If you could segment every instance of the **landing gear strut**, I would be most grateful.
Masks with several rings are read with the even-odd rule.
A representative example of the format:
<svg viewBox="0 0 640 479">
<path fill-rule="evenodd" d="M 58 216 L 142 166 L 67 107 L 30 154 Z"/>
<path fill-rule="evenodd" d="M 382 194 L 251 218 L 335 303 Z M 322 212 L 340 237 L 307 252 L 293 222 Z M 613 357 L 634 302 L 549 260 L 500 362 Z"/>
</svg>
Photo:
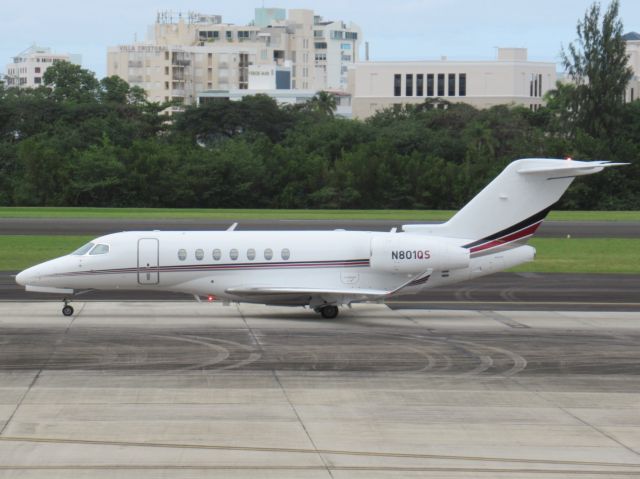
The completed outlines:
<svg viewBox="0 0 640 479">
<path fill-rule="evenodd" d="M 339 310 L 337 306 L 333 305 L 326 305 L 317 309 L 316 311 L 320 313 L 323 318 L 328 319 L 333 319 L 337 317 L 339 312 Z"/>
<path fill-rule="evenodd" d="M 62 309 L 62 314 L 65 316 L 72 316 L 74 312 L 74 308 L 70 305 L 69 304 L 69 300 L 65 298 L 63 301 L 64 301 L 64 305 Z"/>
</svg>

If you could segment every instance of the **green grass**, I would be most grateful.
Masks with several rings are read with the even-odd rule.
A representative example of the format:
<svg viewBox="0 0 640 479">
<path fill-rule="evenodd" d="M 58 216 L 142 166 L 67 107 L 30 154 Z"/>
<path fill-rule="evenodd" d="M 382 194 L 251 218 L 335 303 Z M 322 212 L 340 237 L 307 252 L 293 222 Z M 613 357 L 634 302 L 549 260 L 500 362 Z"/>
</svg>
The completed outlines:
<svg viewBox="0 0 640 479">
<path fill-rule="evenodd" d="M 599 238 L 595 239 L 534 238 L 528 243 L 536 248 L 537 252 L 535 261 L 517 267 L 511 270 L 521 272 L 553 272 L 576 273 L 619 273 L 640 274 L 640 239 Z"/>
<path fill-rule="evenodd" d="M 573 239 L 535 238 L 530 242 L 537 250 L 537 260 L 515 268 L 511 271 L 526 272 L 604 273 L 619 273 L 640 274 L 640 239 Z M 5 235 L 0 237 L 0 271 L 20 270 L 46 260 L 69 253 L 90 240 L 90 236 L 21 236 Z"/>
<path fill-rule="evenodd" d="M 93 237 L 85 236 L 44 236 L 36 235 L 32 236 L 10 235 L 2 235 L 0 238 L 0 270 L 5 271 L 17 271 L 50 259 L 67 254 L 73 251 L 89 241 Z"/>
</svg>

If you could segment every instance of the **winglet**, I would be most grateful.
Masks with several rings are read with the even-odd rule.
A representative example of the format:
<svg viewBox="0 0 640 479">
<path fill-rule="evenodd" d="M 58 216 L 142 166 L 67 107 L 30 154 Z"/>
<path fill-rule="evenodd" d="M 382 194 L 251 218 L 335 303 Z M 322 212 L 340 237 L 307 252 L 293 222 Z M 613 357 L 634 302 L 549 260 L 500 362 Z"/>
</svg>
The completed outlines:
<svg viewBox="0 0 640 479">
<path fill-rule="evenodd" d="M 235 222 L 225 231 L 234 231 L 238 225 L 238 224 L 239 223 Z"/>
</svg>

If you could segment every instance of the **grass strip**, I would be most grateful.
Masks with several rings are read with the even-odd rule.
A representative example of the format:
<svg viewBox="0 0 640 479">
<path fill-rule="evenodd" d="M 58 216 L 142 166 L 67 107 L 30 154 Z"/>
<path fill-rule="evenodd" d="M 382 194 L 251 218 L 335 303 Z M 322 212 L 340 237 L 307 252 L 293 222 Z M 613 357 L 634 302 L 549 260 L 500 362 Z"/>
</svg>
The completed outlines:
<svg viewBox="0 0 640 479">
<path fill-rule="evenodd" d="M 537 249 L 537 257 L 535 261 L 517 267 L 511 270 L 519 272 L 605 273 L 617 273 L 640 274 L 640 239 L 591 239 L 535 238 L 529 243 Z M 34 236 L 5 235 L 0 237 L 0 271 L 20 270 L 33 265 L 69 253 L 93 238 L 88 236 Z"/>
<path fill-rule="evenodd" d="M 292 219 L 311 220 L 315 219 L 336 220 L 387 220 L 410 221 L 446 221 L 456 212 L 451 210 L 324 210 L 252 209 L 189 209 L 167 208 L 96 208 L 38 207 L 0 207 L 0 218 L 110 218 L 133 219 L 216 219 L 229 220 L 256 219 L 276 219 L 283 220 Z M 554 221 L 640 221 L 640 211 L 552 211 L 547 219 Z"/>
</svg>

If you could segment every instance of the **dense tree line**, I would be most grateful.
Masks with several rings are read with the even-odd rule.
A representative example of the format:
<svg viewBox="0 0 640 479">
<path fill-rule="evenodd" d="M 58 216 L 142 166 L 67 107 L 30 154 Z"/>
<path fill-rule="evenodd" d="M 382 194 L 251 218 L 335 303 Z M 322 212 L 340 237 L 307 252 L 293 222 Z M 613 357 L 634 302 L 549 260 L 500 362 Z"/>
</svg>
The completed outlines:
<svg viewBox="0 0 640 479">
<path fill-rule="evenodd" d="M 606 76 L 628 74 L 624 61 L 616 71 L 603 61 L 595 73 L 583 58 L 594 58 L 593 48 L 613 48 L 611 55 L 619 55 L 619 44 L 601 45 L 578 43 L 564 56 L 569 72 L 577 78 L 574 85 L 561 85 L 548 96 L 548 105 L 537 111 L 515 106 L 499 106 L 481 111 L 467 105 L 433 101 L 383 111 L 363 122 L 334 117 L 335 101 L 324 92 L 305 105 L 278 106 L 272 98 L 262 95 L 249 96 L 240 101 L 213 101 L 169 117 L 159 113 L 171 105 L 147 102 L 143 91 L 113 76 L 98 81 L 91 72 L 61 61 L 47 70 L 42 87 L 31 89 L 0 88 L 0 205 L 280 208 L 456 208 L 462 205 L 513 159 L 528 157 L 566 157 L 632 162 L 631 166 L 577 181 L 560 206 L 571 209 L 640 209 L 640 102 L 624 103 L 620 97 L 628 80 Z M 579 24 L 578 35 L 598 26 L 600 10 L 590 10 Z M 603 20 L 615 26 L 617 12 L 607 12 Z M 590 90 L 606 91 L 606 99 Z M 614 91 L 607 90 L 615 80 L 619 83 Z"/>
</svg>

